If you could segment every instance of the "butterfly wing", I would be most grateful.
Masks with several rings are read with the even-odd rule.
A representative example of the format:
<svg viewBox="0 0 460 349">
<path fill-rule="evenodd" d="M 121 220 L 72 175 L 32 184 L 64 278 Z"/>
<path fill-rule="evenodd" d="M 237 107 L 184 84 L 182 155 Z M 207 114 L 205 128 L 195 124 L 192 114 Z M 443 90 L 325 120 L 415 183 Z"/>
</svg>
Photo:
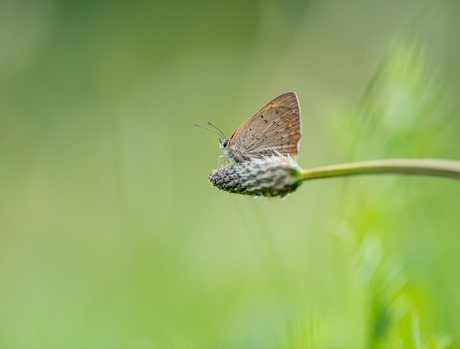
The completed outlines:
<svg viewBox="0 0 460 349">
<path fill-rule="evenodd" d="M 298 152 L 299 143 L 301 136 L 301 124 L 299 103 L 295 92 L 287 92 L 274 99 L 266 105 L 242 125 L 238 129 L 231 137 L 229 148 L 241 158 L 245 160 L 273 155 L 296 155 Z"/>
</svg>

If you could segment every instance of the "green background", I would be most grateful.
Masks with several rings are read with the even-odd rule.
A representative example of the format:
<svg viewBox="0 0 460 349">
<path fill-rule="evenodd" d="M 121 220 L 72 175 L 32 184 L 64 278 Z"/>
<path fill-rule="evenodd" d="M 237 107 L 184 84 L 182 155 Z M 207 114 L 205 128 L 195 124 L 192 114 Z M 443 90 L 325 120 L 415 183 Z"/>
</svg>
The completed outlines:
<svg viewBox="0 0 460 349">
<path fill-rule="evenodd" d="M 215 134 L 193 126 L 211 121 L 229 135 L 264 104 L 285 91 L 297 91 L 302 109 L 303 134 L 298 161 L 303 168 L 360 160 L 414 157 L 460 159 L 460 117 L 457 111 L 460 86 L 460 3 L 456 1 L 274 1 L 9 1 L 0 1 L 0 348 L 26 348 L 428 348 L 460 347 L 460 183 L 455 180 L 400 176 L 376 176 L 306 182 L 286 200 L 259 200 L 218 191 L 206 180 L 221 154 Z"/>
</svg>

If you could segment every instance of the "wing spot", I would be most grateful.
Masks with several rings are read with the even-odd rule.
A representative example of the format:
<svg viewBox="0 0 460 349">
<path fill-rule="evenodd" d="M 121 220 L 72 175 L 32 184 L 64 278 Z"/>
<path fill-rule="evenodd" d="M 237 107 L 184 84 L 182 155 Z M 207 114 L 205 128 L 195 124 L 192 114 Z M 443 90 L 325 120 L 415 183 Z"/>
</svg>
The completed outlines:
<svg viewBox="0 0 460 349">
<path fill-rule="evenodd" d="M 300 136 L 294 129 L 291 133 L 291 135 L 293 139 L 289 144 L 290 152 L 291 155 L 296 155 L 297 153 L 297 146 L 298 140 L 300 137 Z"/>
</svg>

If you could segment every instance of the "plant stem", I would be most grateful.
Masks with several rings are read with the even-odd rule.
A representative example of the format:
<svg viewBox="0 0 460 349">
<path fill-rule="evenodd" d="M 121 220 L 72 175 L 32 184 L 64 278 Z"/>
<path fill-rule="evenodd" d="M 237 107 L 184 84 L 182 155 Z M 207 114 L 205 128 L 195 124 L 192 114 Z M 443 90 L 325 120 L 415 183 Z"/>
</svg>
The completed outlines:
<svg viewBox="0 0 460 349">
<path fill-rule="evenodd" d="M 431 159 L 390 159 L 386 160 L 365 161 L 320 167 L 300 171 L 299 179 L 303 181 L 315 179 L 361 175 L 382 174 L 400 174 L 413 175 L 436 176 L 458 179 L 460 180 L 460 161 Z"/>
</svg>

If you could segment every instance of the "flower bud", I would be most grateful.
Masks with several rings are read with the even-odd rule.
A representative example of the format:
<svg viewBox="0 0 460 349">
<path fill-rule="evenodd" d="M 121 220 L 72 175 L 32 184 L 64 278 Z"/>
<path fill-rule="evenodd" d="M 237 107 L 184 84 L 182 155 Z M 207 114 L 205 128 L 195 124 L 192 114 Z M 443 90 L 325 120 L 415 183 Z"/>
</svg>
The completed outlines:
<svg viewBox="0 0 460 349">
<path fill-rule="evenodd" d="M 210 182 L 219 189 L 233 193 L 256 196 L 275 197 L 284 197 L 296 190 L 301 183 L 299 176 L 300 168 L 296 161 L 289 157 L 279 156 L 274 156 L 261 159 L 254 159 L 229 165 L 213 170 L 209 177 Z"/>
</svg>

